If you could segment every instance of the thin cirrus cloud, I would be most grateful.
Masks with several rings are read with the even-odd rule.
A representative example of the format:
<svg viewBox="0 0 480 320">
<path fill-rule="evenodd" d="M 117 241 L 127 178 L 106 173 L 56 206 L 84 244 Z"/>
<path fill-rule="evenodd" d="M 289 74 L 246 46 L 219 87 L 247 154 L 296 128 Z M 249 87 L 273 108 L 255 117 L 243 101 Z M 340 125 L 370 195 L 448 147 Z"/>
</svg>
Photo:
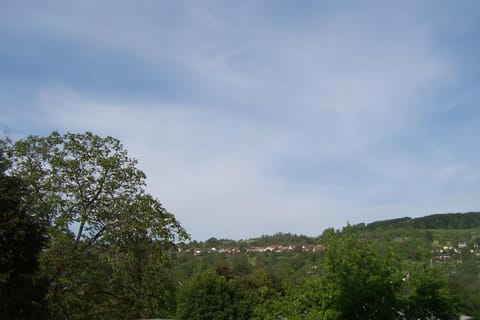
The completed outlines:
<svg viewBox="0 0 480 320">
<path fill-rule="evenodd" d="M 479 48 L 467 42 L 480 30 L 468 5 L 452 8 L 427 2 L 404 2 L 400 4 L 372 1 L 345 4 L 306 2 L 293 8 L 286 3 L 262 1 L 256 3 L 207 1 L 203 2 L 74 2 L 68 5 L 57 1 L 19 5 L 9 1 L 0 12 L 0 38 L 9 41 L 0 51 L 2 117 L 0 124 L 15 137 L 47 133 L 52 130 L 73 131 L 87 130 L 120 138 L 148 175 L 148 187 L 184 224 L 197 240 L 211 236 L 240 238 L 281 231 L 316 235 L 327 227 L 408 215 L 415 216 L 441 211 L 478 210 L 478 152 L 470 137 L 478 133 L 479 113 L 474 106 L 478 96 L 477 63 L 471 58 Z"/>
</svg>

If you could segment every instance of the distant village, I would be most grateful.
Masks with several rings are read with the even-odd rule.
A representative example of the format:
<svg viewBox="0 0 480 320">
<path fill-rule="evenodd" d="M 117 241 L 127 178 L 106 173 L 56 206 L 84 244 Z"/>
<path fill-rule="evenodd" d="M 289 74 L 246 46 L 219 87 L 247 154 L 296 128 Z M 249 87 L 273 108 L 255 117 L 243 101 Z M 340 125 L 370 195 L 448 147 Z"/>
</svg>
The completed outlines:
<svg viewBox="0 0 480 320">
<path fill-rule="evenodd" d="M 466 242 L 460 242 L 455 246 L 449 244 L 441 247 L 436 248 L 433 250 L 434 256 L 436 260 L 447 260 L 451 259 L 453 255 L 460 255 L 466 251 L 470 254 L 477 256 L 475 257 L 480 257 L 480 248 L 478 242 L 474 242 L 470 244 Z"/>
<path fill-rule="evenodd" d="M 220 254 L 233 254 L 242 252 L 257 253 L 270 253 L 272 252 L 277 253 L 300 252 L 320 252 L 326 249 L 322 244 L 306 244 L 301 246 L 291 245 L 279 245 L 257 246 L 251 246 L 243 248 L 237 247 L 219 247 L 199 248 L 201 247 L 183 249 L 179 248 L 179 252 L 190 253 L 195 256 L 199 256 L 205 254 L 217 253 Z M 437 247 L 432 250 L 435 260 L 449 260 L 455 255 L 464 254 L 467 249 L 469 254 L 475 255 L 476 257 L 480 257 L 480 248 L 478 243 L 474 242 L 470 244 L 467 242 L 460 242 L 455 245 L 449 244 Z"/>
<path fill-rule="evenodd" d="M 212 247 L 204 249 L 200 248 L 190 248 L 183 250 L 183 252 L 192 253 L 195 257 L 207 253 L 232 254 L 243 252 L 265 253 L 272 252 L 281 253 L 302 251 L 303 252 L 319 252 L 324 250 L 326 248 L 320 244 L 307 244 L 302 246 L 288 245 L 271 245 L 263 247 L 259 246 L 253 246 L 242 249 L 240 247 L 224 248 L 220 248 Z"/>
</svg>

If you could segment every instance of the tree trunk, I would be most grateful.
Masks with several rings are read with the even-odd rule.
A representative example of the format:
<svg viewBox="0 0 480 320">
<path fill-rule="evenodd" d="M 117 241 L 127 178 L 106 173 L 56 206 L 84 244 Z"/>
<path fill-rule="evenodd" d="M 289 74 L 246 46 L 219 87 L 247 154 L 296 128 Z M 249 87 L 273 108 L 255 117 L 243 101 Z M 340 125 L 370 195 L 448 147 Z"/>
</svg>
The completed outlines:
<svg viewBox="0 0 480 320">
<path fill-rule="evenodd" d="M 86 222 L 86 219 L 83 219 L 80 224 L 77 234 L 76 239 L 75 241 L 78 242 L 80 241 L 81 236 L 83 232 L 84 226 Z"/>
</svg>

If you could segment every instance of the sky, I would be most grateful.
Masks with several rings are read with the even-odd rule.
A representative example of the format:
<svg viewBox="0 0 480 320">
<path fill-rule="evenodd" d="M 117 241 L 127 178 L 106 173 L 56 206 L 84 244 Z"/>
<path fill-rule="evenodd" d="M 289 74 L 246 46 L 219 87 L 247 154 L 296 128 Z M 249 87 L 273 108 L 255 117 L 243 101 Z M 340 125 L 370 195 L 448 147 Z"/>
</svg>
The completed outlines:
<svg viewBox="0 0 480 320">
<path fill-rule="evenodd" d="M 147 176 L 147 190 L 178 218 L 194 240 L 215 238 L 244 239 L 282 232 L 317 236 L 330 227 L 403 217 L 418 217 L 436 213 L 480 211 L 480 1 L 272 1 L 97 1 L 29 1 L 1 0 L 0 5 L 0 129 L 14 139 L 59 132 L 90 132 L 119 139 Z"/>
</svg>

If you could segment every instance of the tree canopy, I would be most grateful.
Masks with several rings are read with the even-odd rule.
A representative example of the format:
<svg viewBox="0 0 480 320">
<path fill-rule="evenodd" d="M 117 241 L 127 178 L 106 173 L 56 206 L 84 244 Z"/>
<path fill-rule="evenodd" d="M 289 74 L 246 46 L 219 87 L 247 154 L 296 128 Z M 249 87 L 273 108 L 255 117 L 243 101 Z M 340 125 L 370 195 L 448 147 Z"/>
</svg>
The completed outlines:
<svg viewBox="0 0 480 320">
<path fill-rule="evenodd" d="M 89 132 L 82 134 L 69 133 L 62 135 L 54 131 L 48 137 L 30 136 L 23 140 L 16 141 L 11 147 L 10 153 L 12 157 L 14 175 L 23 177 L 27 184 L 31 195 L 28 199 L 32 207 L 43 208 L 41 219 L 59 230 L 75 230 L 75 241 L 83 240 L 90 244 L 99 241 L 112 242 L 121 241 L 130 237 L 146 237 L 151 239 L 171 241 L 188 237 L 184 230 L 171 214 L 166 211 L 157 200 L 145 192 L 146 176 L 137 166 L 137 161 L 129 156 L 120 141 L 111 137 L 103 138 Z"/>
<path fill-rule="evenodd" d="M 47 136 L 32 136 L 13 142 L 8 139 L 2 139 L 2 150 L 5 157 L 1 159 L 9 179 L 21 179 L 24 191 L 18 204 L 30 218 L 44 226 L 48 239 L 39 255 L 41 274 L 49 283 L 45 297 L 50 317 L 74 319 L 131 318 L 158 316 L 166 316 L 175 310 L 175 287 L 169 277 L 170 263 L 169 252 L 176 242 L 188 239 L 188 235 L 172 213 L 168 212 L 157 199 L 145 191 L 146 176 L 137 166 L 137 161 L 130 157 L 119 140 L 111 137 L 101 137 L 90 132 L 61 134 L 54 132 Z M 29 238 L 28 241 L 41 246 L 41 242 Z M 17 221 L 20 217 L 18 209 L 15 214 Z"/>
</svg>

